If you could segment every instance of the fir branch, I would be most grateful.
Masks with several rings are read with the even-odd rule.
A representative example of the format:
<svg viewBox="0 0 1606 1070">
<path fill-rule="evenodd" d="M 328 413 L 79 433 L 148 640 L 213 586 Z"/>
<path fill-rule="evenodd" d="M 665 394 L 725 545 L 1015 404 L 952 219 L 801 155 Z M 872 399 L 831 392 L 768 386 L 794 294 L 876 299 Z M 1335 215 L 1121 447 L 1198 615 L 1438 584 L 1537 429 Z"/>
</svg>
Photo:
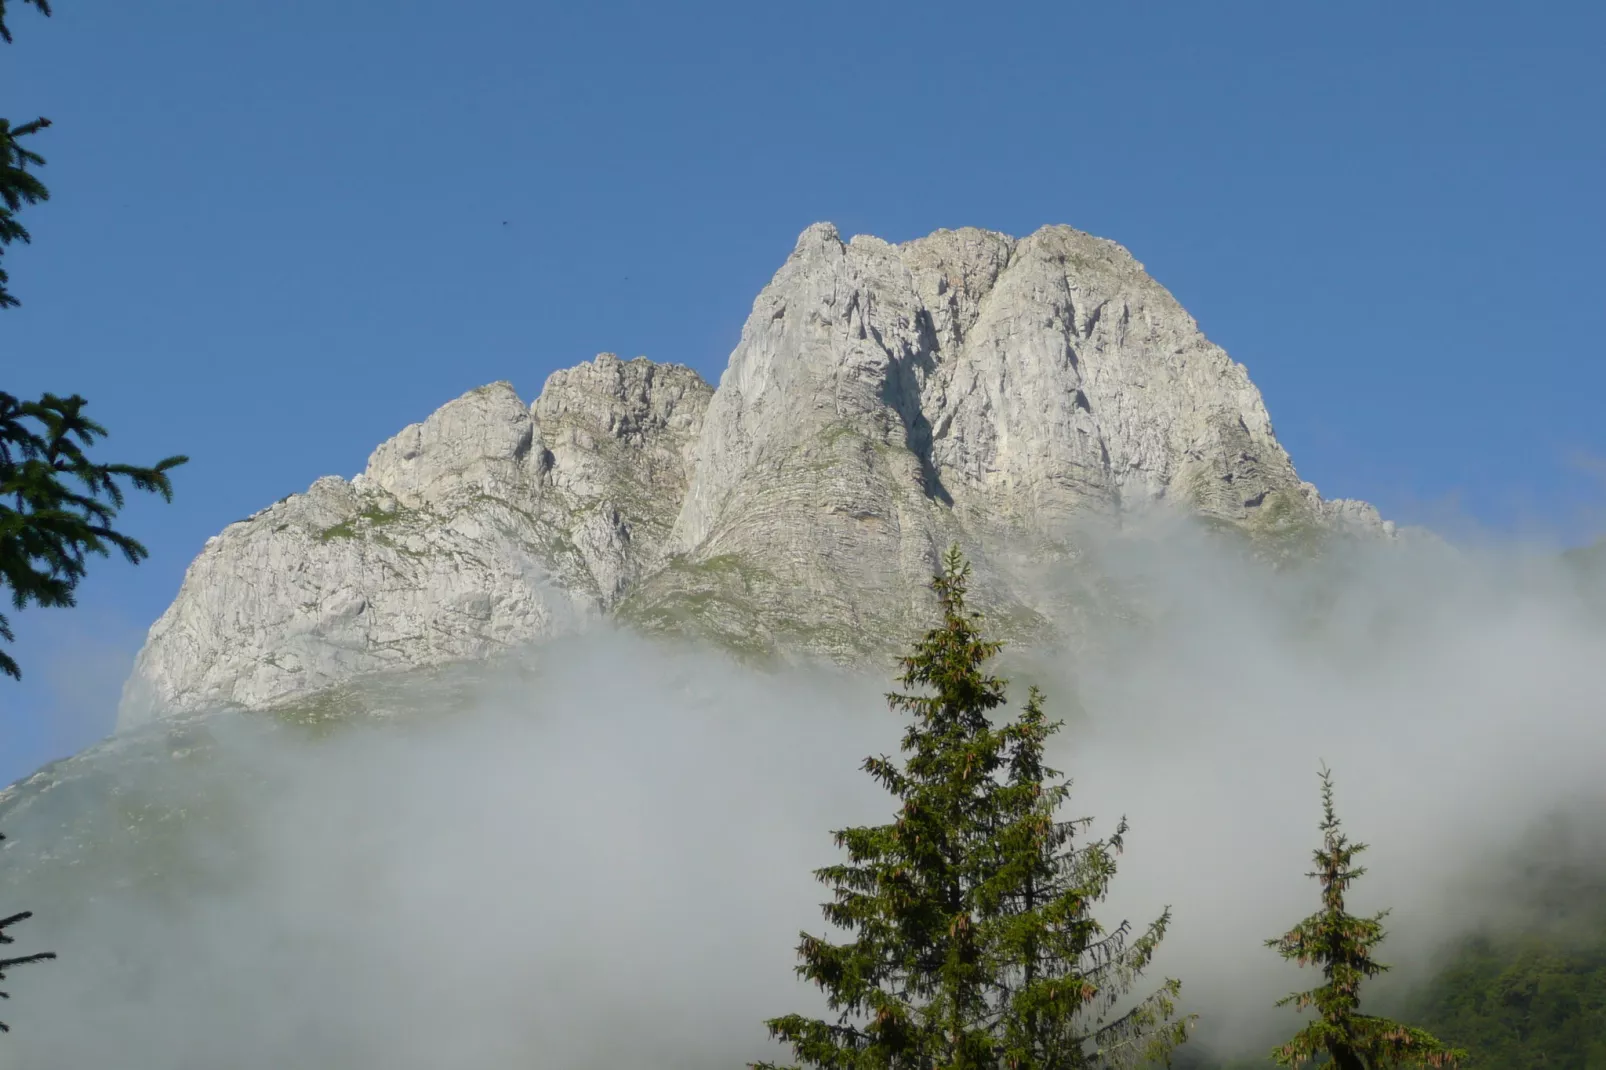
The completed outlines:
<svg viewBox="0 0 1606 1070">
<path fill-rule="evenodd" d="M 5 18 L 6 14 L 6 0 L 0 0 L 0 40 L 7 44 L 12 43 L 13 39 L 11 32 Z M 31 4 L 43 15 L 48 17 L 52 14 L 49 0 L 21 0 L 26 4 Z"/>
<path fill-rule="evenodd" d="M 123 480 L 135 491 L 153 493 L 170 502 L 173 490 L 168 473 L 188 459 L 173 455 L 150 467 L 93 462 L 86 451 L 108 432 L 84 414 L 85 399 L 76 395 L 65 398 L 46 393 L 39 401 L 25 401 L 0 391 L 0 587 L 8 588 L 13 608 L 74 606 L 77 586 L 86 573 L 89 556 L 107 557 L 114 551 L 135 565 L 149 556 L 146 546 L 112 526 L 126 499 Z M 20 667 L 0 649 L 0 672 L 20 678 Z M 0 640 L 15 641 L 7 618 L 0 613 Z"/>
</svg>

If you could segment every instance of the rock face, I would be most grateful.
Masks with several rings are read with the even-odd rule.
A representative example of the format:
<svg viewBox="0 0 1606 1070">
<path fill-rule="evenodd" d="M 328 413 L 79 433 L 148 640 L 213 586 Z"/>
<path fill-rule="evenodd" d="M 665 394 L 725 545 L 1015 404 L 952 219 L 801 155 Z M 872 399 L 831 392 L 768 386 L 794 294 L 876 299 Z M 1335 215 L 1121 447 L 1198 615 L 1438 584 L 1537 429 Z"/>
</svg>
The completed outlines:
<svg viewBox="0 0 1606 1070">
<path fill-rule="evenodd" d="M 657 566 L 687 479 L 684 454 L 699 429 L 711 391 L 690 369 L 603 357 L 552 376 L 534 407 L 525 406 L 506 382 L 471 391 L 377 448 L 363 474 L 348 482 L 333 475 L 214 536 L 190 568 L 175 602 L 154 625 L 124 691 L 118 724 L 138 723 L 160 712 L 235 706 L 263 707 L 367 673 L 478 658 L 566 630 L 610 608 L 637 577 Z"/>
<path fill-rule="evenodd" d="M 817 224 L 807 229 L 754 308 L 716 391 L 689 369 L 609 356 L 554 374 L 529 408 L 503 382 L 472 391 L 380 446 L 356 480 L 328 477 L 216 536 L 192 565 L 176 601 L 153 627 L 126 689 L 119 723 L 218 706 L 266 707 L 373 672 L 484 657 L 612 614 L 644 630 L 701 634 L 745 651 L 799 650 L 849 660 L 903 637 L 920 619 L 941 548 L 958 541 L 977 567 L 977 598 L 1007 633 L 1029 634 L 1046 623 L 1024 584 L 1011 578 L 1009 552 L 1075 553 L 1069 534 L 1079 516 L 1114 517 L 1161 502 L 1243 530 L 1390 530 L 1364 502 L 1326 502 L 1297 475 L 1244 368 L 1207 340 L 1184 309 L 1120 245 L 1065 227 L 1047 227 L 1022 240 L 970 228 L 896 245 Z"/>
</svg>

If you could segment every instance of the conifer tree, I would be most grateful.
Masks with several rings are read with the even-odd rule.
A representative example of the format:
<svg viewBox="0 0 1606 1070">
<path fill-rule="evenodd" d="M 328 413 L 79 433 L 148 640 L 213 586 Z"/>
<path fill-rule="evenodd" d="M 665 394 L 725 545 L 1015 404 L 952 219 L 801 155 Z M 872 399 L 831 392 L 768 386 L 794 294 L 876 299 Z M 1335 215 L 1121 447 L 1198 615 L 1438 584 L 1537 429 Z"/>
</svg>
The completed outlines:
<svg viewBox="0 0 1606 1070">
<path fill-rule="evenodd" d="M 901 685 L 927 693 L 890 693 L 890 706 L 915 718 L 901 741 L 906 763 L 871 756 L 861 766 L 902 803 L 892 824 L 834 832 L 849 861 L 814 872 L 834 893 L 822 912 L 832 925 L 858 934 L 846 945 L 800 933 L 798 974 L 826 991 L 835 1022 L 792 1014 L 767 1021 L 770 1035 L 787 1043 L 801 1064 L 826 1070 L 997 1070 L 1071 1070 L 1086 1067 L 1121 1067 L 1166 1060 L 1193 1020 L 1175 1017 L 1180 982 L 1169 979 L 1147 997 L 1125 1001 L 1170 924 L 1169 908 L 1135 940 L 1126 921 L 1106 931 L 1090 912 L 1106 894 L 1127 827 L 1123 818 L 1110 838 L 1070 845 L 1089 819 L 1055 820 L 1070 786 L 1043 764 L 1044 742 L 1062 723 L 1047 721 L 1035 687 L 1018 719 L 994 728 L 986 714 L 1005 703 L 1005 682 L 984 669 L 1002 645 L 980 636 L 979 615 L 965 606 L 969 569 L 955 546 L 934 582 L 942 619 L 902 661 Z M 758 1063 L 753 1070 L 781 1070 L 772 1063 Z"/>
<path fill-rule="evenodd" d="M 75 587 L 85 574 L 87 555 L 107 556 L 114 547 L 133 564 L 149 555 L 142 544 L 110 526 L 125 498 L 117 479 L 126 479 L 133 489 L 158 493 L 166 500 L 172 500 L 168 470 L 187 461 L 184 456 L 169 457 L 150 467 L 92 462 L 83 450 L 108 432 L 83 414 L 85 399 L 76 395 L 65 398 L 46 393 L 39 401 L 24 401 L 0 390 L 0 588 L 9 589 L 12 605 L 20 610 L 31 602 L 43 607 L 75 605 Z M 0 252 L 14 241 L 29 242 L 29 232 L 14 218 L 21 207 L 48 199 L 48 190 L 28 168 L 41 166 L 45 160 L 16 141 L 51 125 L 41 118 L 14 128 L 0 118 Z M 20 303 L 7 289 L 8 275 L 0 268 L 0 309 Z M 0 648 L 0 673 L 20 679 L 20 667 Z M 11 43 L 5 0 L 0 0 L 0 41 Z M 0 613 L 0 640 L 14 641 L 7 617 Z M 47 17 L 52 13 L 47 0 L 25 0 Z"/>
<path fill-rule="evenodd" d="M 170 457 L 151 467 L 96 463 L 83 450 L 107 431 L 82 413 L 86 399 L 76 396 L 64 399 L 48 393 L 38 402 L 25 402 L 0 391 L 0 588 L 10 588 L 12 604 L 20 610 L 30 602 L 46 607 L 75 605 L 75 589 L 86 571 L 86 555 L 108 556 L 113 547 L 133 564 L 149 555 L 143 544 L 110 526 L 125 499 L 117 478 L 127 479 L 134 489 L 158 493 L 167 501 L 173 493 L 167 470 L 186 462 L 183 456 Z M 0 648 L 0 672 L 20 679 L 20 668 L 11 656 Z M 5 614 L 0 614 L 0 640 L 14 640 Z"/>
<path fill-rule="evenodd" d="M 14 241 L 29 242 L 30 235 L 14 218 L 22 203 L 35 203 L 48 198 L 48 191 L 26 168 L 43 164 L 43 159 L 17 143 L 16 139 L 50 126 L 49 120 L 42 118 L 15 128 L 5 118 L 0 118 L 0 252 Z M 19 536 L 27 536 L 27 529 L 16 520 L 17 512 L 0 504 L 0 553 Z M 4 980 L 6 971 L 17 966 L 55 958 L 55 953 L 47 952 L 0 960 L 0 981 Z M 0 920 L 0 945 L 12 944 L 15 939 L 5 930 L 33 916 L 31 911 L 23 911 Z M 0 308 L 13 307 L 18 303 L 6 288 L 9 276 L 0 267 Z M 0 41 L 10 44 L 13 37 L 5 20 L 5 0 L 0 0 Z M 18 676 L 14 661 L 0 650 L 0 670 Z M 0 424 L 0 461 L 8 457 L 6 428 Z M 34 4 L 45 16 L 50 14 L 48 0 L 24 0 Z M 0 616 L 0 638 L 13 639 L 4 617 Z M 0 471 L 0 486 L 7 485 L 7 472 Z M 0 407 L 11 400 L 8 395 L 0 394 Z M 0 1021 L 0 1032 L 9 1032 L 9 1026 Z M 0 990 L 0 998 L 10 998 L 8 993 Z"/>
<path fill-rule="evenodd" d="M 1320 773 L 1324 817 L 1320 825 L 1324 845 L 1313 853 L 1316 869 L 1306 875 L 1321 882 L 1322 908 L 1283 936 L 1265 942 L 1285 959 L 1321 967 L 1326 983 L 1314 989 L 1294 993 L 1278 1001 L 1277 1006 L 1293 1005 L 1298 1010 L 1313 1008 L 1319 1016 L 1271 1055 L 1282 1066 L 1301 1067 L 1325 1053 L 1336 1070 L 1378 1070 L 1389 1067 L 1454 1067 L 1467 1058 L 1465 1051 L 1451 1049 L 1427 1032 L 1380 1017 L 1359 1012 L 1360 982 L 1390 969 L 1373 958 L 1373 950 L 1386 936 L 1381 923 L 1388 910 L 1363 919 L 1346 912 L 1345 893 L 1351 883 L 1367 871 L 1353 861 L 1368 845 L 1349 842 L 1335 813 L 1331 773 L 1323 766 Z"/>
<path fill-rule="evenodd" d="M 43 165 L 44 159 L 20 144 L 18 140 L 50 126 L 51 121 L 43 117 L 13 127 L 8 119 L 0 117 L 0 255 L 13 241 L 30 242 L 29 232 L 15 219 L 16 212 L 25 204 L 34 204 L 49 198 L 48 190 L 28 168 Z M 7 289 L 8 277 L 4 269 L 0 267 L 0 308 L 15 307 L 18 303 Z M 6 20 L 6 1 L 0 0 L 0 42 L 12 43 L 12 35 Z M 47 0 L 23 0 L 32 4 L 45 16 L 52 14 Z"/>
<path fill-rule="evenodd" d="M 12 605 L 71 606 L 89 554 L 106 556 L 113 546 L 134 564 L 148 555 L 145 546 L 110 526 L 125 499 L 118 479 L 126 479 L 134 489 L 155 492 L 170 500 L 172 491 L 167 471 L 188 459 L 175 455 L 148 467 L 92 462 L 83 450 L 108 432 L 82 414 L 86 399 L 45 394 L 38 402 L 26 402 L 0 391 L 0 588 L 10 588 Z M 0 254 L 14 242 L 30 243 L 31 235 L 15 218 L 21 207 L 49 200 L 49 191 L 31 170 L 46 161 L 18 141 L 52 125 L 43 117 L 17 126 L 0 117 Z M 51 951 L 0 959 L 0 982 L 10 968 L 57 958 Z M 9 928 L 33 916 L 29 910 L 0 919 L 0 946 L 14 943 Z M 0 310 L 20 304 L 8 289 L 9 275 L 0 267 Z M 20 679 L 20 668 L 10 655 L 0 648 L 0 672 Z M 13 43 L 4 0 L 0 0 L 0 42 Z M 49 0 L 22 0 L 46 16 L 52 15 Z M 0 613 L 0 640 L 14 641 L 7 618 Z M 0 1021 L 0 1033 L 10 1029 Z"/>
</svg>

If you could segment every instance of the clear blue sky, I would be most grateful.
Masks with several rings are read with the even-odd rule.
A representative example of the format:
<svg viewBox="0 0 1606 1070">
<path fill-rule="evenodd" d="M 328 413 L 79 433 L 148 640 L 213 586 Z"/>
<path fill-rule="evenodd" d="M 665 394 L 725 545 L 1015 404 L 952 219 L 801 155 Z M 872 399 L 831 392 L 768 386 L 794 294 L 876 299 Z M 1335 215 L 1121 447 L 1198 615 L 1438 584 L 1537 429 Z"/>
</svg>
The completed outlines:
<svg viewBox="0 0 1606 1070">
<path fill-rule="evenodd" d="M 390 0 L 57 0 L 50 20 L 12 0 L 13 45 L 0 50 L 0 112 L 18 122 L 43 113 L 57 125 L 36 140 L 53 200 L 23 215 L 36 241 L 5 256 L 22 309 L 0 312 L 0 390 L 83 394 L 112 433 L 104 457 L 143 462 L 185 451 L 175 504 L 137 502 L 123 515 L 153 554 L 141 567 L 100 562 L 81 588 L 80 608 L 13 614 L 25 682 L 0 681 L 0 783 L 104 735 L 132 654 L 208 535 L 324 474 L 359 472 L 372 446 L 468 388 L 504 378 L 532 398 L 549 372 L 606 350 L 686 363 L 716 380 L 755 295 L 811 221 L 903 241 L 942 227 L 977 225 L 1019 234 L 1064 222 L 1126 244 L 1253 376 L 1300 471 L 1327 495 L 1365 497 L 1401 521 L 1467 517 L 1489 526 L 1588 536 L 1601 495 L 1606 157 L 1606 9 L 1599 4 L 1369 3 L 1330 4 L 544 3 Z"/>
</svg>

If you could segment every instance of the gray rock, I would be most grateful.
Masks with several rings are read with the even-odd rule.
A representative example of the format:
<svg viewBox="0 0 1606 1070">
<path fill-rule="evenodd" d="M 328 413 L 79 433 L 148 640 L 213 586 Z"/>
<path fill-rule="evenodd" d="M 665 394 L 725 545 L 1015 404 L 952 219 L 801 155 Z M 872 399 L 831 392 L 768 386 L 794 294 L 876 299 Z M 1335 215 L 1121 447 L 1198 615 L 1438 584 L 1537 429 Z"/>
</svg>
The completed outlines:
<svg viewBox="0 0 1606 1070">
<path fill-rule="evenodd" d="M 922 623 L 940 550 L 957 541 L 975 564 L 977 601 L 1006 638 L 1042 633 L 1051 615 L 1016 562 L 1078 554 L 1072 532 L 1082 517 L 1116 522 L 1138 509 L 1174 507 L 1247 533 L 1393 533 L 1365 502 L 1326 501 L 1296 474 L 1251 380 L 1122 246 L 1066 227 L 1046 227 L 1022 240 L 968 227 L 897 245 L 811 226 L 756 302 L 716 392 L 686 368 L 610 356 L 553 374 L 528 409 L 505 382 L 471 391 L 377 448 L 364 474 L 349 482 L 332 477 L 222 532 L 193 563 L 175 602 L 153 627 L 126 689 L 119 723 L 218 706 L 264 708 L 371 673 L 476 659 L 558 634 L 607 613 L 649 632 L 699 635 L 758 656 L 792 652 L 850 660 L 889 649 Z"/>
<path fill-rule="evenodd" d="M 118 725 L 137 724 L 161 712 L 272 705 L 367 674 L 479 658 L 576 628 L 610 607 L 642 569 L 655 566 L 686 479 L 683 453 L 698 428 L 711 391 L 692 370 L 603 355 L 588 364 L 553 374 L 532 411 L 505 382 L 473 390 L 374 450 L 366 472 L 350 481 L 330 476 L 211 538 L 189 569 L 177 598 L 152 628 L 124 690 Z"/>
<path fill-rule="evenodd" d="M 1008 564 L 1006 546 L 1025 558 L 1076 553 L 1067 536 L 1079 518 L 1170 504 L 1249 530 L 1366 525 L 1365 509 L 1329 509 L 1297 475 L 1244 368 L 1208 341 L 1180 305 L 1119 245 L 1064 227 L 1048 227 L 1021 241 L 979 230 L 943 231 L 899 247 L 862 235 L 844 244 L 831 225 L 808 229 L 771 284 L 760 295 L 713 400 L 694 457 L 692 481 L 672 538 L 677 557 L 635 591 L 621 609 L 639 623 L 671 630 L 687 627 L 764 648 L 794 640 L 813 650 L 847 656 L 905 638 L 927 611 L 924 588 L 943 548 L 957 541 L 982 570 L 981 601 L 1007 638 L 1040 631 L 1048 609 Z"/>
</svg>

